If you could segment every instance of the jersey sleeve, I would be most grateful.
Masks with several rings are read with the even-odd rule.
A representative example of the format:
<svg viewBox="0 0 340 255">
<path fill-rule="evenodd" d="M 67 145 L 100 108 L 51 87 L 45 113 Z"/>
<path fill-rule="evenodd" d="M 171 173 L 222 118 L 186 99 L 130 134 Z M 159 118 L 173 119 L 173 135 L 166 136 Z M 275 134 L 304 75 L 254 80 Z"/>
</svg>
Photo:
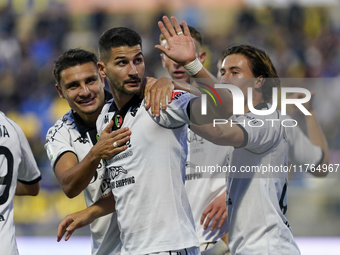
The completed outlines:
<svg viewBox="0 0 340 255">
<path fill-rule="evenodd" d="M 21 155 L 21 161 L 18 170 L 18 175 L 17 179 L 21 182 L 27 184 L 33 184 L 41 180 L 41 175 L 29 144 L 21 128 L 13 121 L 12 122 L 13 126 L 17 132 L 20 143 Z"/>
<path fill-rule="evenodd" d="M 294 164 L 300 165 L 301 164 L 319 164 L 323 158 L 323 154 L 322 150 L 319 146 L 313 145 L 306 135 L 302 131 L 298 125 L 294 127 L 290 127 L 286 128 L 287 138 L 288 143 L 289 161 Z"/>
<path fill-rule="evenodd" d="M 188 109 L 190 101 L 193 97 L 190 93 L 179 90 L 174 90 L 172 96 L 172 102 L 168 105 L 166 109 L 160 111 L 160 117 L 153 117 L 151 113 L 151 108 L 148 109 L 148 112 L 153 119 L 160 125 L 167 128 L 177 128 L 182 126 L 185 124 L 190 124 L 190 119 L 188 113 Z"/>
<path fill-rule="evenodd" d="M 264 120 L 263 116 L 258 116 L 251 113 L 246 114 L 237 118 L 235 122 L 242 130 L 244 134 L 244 142 L 241 147 L 243 147 L 248 150 L 254 153 L 259 154 L 263 153 L 271 149 L 276 143 L 280 137 L 283 128 L 280 124 L 279 117 L 279 113 L 275 112 L 270 118 L 266 117 Z M 271 118 L 271 122 L 267 120 Z"/>
<path fill-rule="evenodd" d="M 77 155 L 73 147 L 71 146 L 70 141 L 71 137 L 67 129 L 63 126 L 65 124 L 61 124 L 57 122 L 56 125 L 49 129 L 46 136 L 46 141 L 45 146 L 44 146 L 51 164 L 51 166 L 54 170 L 55 165 L 62 155 L 67 152 L 73 152 L 77 157 Z"/>
</svg>

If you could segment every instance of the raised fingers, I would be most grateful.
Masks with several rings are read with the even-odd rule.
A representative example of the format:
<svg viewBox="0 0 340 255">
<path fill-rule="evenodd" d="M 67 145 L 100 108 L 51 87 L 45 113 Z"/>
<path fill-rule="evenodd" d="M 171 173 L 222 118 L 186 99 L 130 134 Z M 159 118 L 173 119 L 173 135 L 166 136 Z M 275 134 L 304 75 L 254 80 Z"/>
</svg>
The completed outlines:
<svg viewBox="0 0 340 255">
<path fill-rule="evenodd" d="M 183 34 L 182 28 L 180 26 L 177 20 L 173 15 L 171 18 L 173 25 L 175 29 L 176 34 L 179 35 Z M 185 32 L 184 34 L 186 35 Z M 190 33 L 189 34 L 190 36 Z"/>
<path fill-rule="evenodd" d="M 168 17 L 167 16 L 163 16 L 163 21 L 169 34 L 172 36 L 178 35 L 177 34 L 175 30 Z M 176 20 L 178 27 L 179 27 L 177 20 Z M 178 32 L 182 30 L 180 29 L 176 31 L 178 31 Z"/>
</svg>

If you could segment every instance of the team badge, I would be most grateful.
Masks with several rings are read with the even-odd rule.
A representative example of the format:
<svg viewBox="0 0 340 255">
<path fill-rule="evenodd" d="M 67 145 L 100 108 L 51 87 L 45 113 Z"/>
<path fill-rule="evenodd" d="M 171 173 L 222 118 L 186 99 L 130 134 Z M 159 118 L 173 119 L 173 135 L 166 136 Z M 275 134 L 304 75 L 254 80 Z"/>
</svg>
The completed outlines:
<svg viewBox="0 0 340 255">
<path fill-rule="evenodd" d="M 118 128 L 120 128 L 123 122 L 123 117 L 119 115 L 116 115 L 115 118 L 114 123 L 115 121 L 115 126 Z"/>
</svg>

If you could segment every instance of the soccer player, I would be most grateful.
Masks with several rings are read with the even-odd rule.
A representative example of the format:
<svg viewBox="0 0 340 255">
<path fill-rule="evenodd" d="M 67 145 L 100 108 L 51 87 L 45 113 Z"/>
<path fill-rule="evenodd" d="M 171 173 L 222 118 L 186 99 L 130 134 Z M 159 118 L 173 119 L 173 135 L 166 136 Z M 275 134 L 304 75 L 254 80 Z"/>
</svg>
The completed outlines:
<svg viewBox="0 0 340 255">
<path fill-rule="evenodd" d="M 106 177 L 103 159 L 107 159 L 119 153 L 124 151 L 127 147 L 126 143 L 131 133 L 127 127 L 110 133 L 113 122 L 109 124 L 97 142 L 96 120 L 104 104 L 112 97 L 110 93 L 104 90 L 104 81 L 99 72 L 97 65 L 97 58 L 94 53 L 79 49 L 70 49 L 62 54 L 55 63 L 54 72 L 56 83 L 56 89 L 60 97 L 67 101 L 71 109 L 48 130 L 45 147 L 57 180 L 64 192 L 71 199 L 84 191 L 85 201 L 88 207 L 110 191 L 109 183 Z M 91 240 L 92 254 L 119 254 L 121 246 L 119 230 L 116 219 L 116 213 L 112 213 L 93 222 L 90 227 L 91 231 Z"/>
<path fill-rule="evenodd" d="M 132 133 L 125 157 L 115 156 L 105 161 L 111 181 L 110 185 L 112 192 L 87 209 L 68 216 L 60 223 L 58 230 L 58 241 L 68 231 L 65 241 L 69 238 L 75 229 L 83 226 L 91 222 L 96 218 L 116 210 L 121 233 L 122 249 L 121 254 L 168 254 L 173 251 L 182 254 L 200 254 L 199 244 L 194 227 L 192 215 L 184 186 L 186 153 L 187 149 L 186 143 L 187 131 L 185 123 L 189 123 L 189 114 L 194 118 L 204 121 L 208 121 L 219 115 L 213 102 L 207 102 L 213 116 L 201 117 L 196 113 L 200 112 L 201 102 L 199 98 L 191 99 L 189 94 L 181 91 L 173 92 L 173 100 L 168 106 L 167 110 L 153 116 L 144 109 L 144 101 L 140 96 L 140 92 L 145 69 L 141 38 L 136 32 L 130 29 L 121 27 L 108 30 L 101 37 L 99 43 L 100 62 L 98 64 L 101 75 L 107 78 L 113 97 L 103 108 L 102 112 L 97 121 L 97 128 L 100 134 L 113 118 L 115 124 L 113 130 L 128 126 Z M 226 101 L 230 100 L 230 94 L 225 91 L 220 91 L 221 95 Z M 231 111 L 224 111 L 226 117 L 231 116 Z M 169 81 L 163 78 L 156 82 Z"/>
<path fill-rule="evenodd" d="M 195 167 L 200 166 L 226 166 L 229 152 L 225 146 L 216 145 L 201 137 L 188 129 L 188 156 L 186 166 L 186 179 L 185 186 L 194 218 L 196 231 L 200 242 L 200 247 L 201 251 L 209 249 L 219 240 L 226 235 L 228 231 L 226 219 L 226 205 L 225 198 L 226 194 L 225 173 L 216 171 L 212 173 L 200 173 L 195 171 Z M 183 67 L 162 53 L 161 58 L 163 67 L 167 70 L 170 77 L 178 82 L 182 81 L 189 85 L 191 77 Z M 199 31 L 192 26 L 188 26 L 190 34 L 193 39 L 197 59 L 203 64 L 206 58 L 206 52 L 202 50 L 202 37 Z M 160 44 L 166 48 L 170 47 L 162 34 L 160 36 Z M 222 243 L 219 245 L 226 249 L 221 248 L 219 254 L 225 254 L 229 248 Z"/>
<path fill-rule="evenodd" d="M 0 237 L 1 243 L 0 254 L 5 255 L 9 254 L 14 255 L 19 255 L 15 238 L 15 233 L 13 203 L 14 195 L 21 196 L 27 195 L 36 196 L 39 192 L 40 187 L 39 182 L 41 178 L 40 172 L 35 161 L 29 144 L 21 128 L 12 120 L 6 117 L 4 113 L 0 112 L 0 185 Z"/>
<path fill-rule="evenodd" d="M 227 196 L 229 231 L 229 243 L 232 254 L 301 254 L 295 242 L 285 215 L 287 208 L 286 197 L 288 174 L 284 173 L 268 178 L 257 173 L 243 176 L 229 174 L 227 180 Z M 265 116 L 250 113 L 237 117 L 238 124 L 233 126 L 223 125 L 217 125 L 215 129 L 211 126 L 191 126 L 193 131 L 221 145 L 229 145 L 235 147 L 232 154 L 231 163 L 238 171 L 243 167 L 267 165 L 276 166 L 287 166 L 287 152 L 286 129 L 278 123 L 271 125 L 266 123 L 262 126 L 255 125 L 260 121 L 265 121 Z M 268 103 L 271 97 L 271 88 L 279 86 L 279 81 L 275 69 L 266 53 L 251 46 L 236 46 L 230 48 L 222 63 L 221 74 L 224 82 L 233 84 L 240 88 L 245 96 L 245 102 L 247 102 L 247 88 L 252 87 L 252 102 L 256 109 L 266 111 L 269 107 Z M 206 70 L 199 64 L 194 51 L 187 49 L 193 47 L 182 47 L 188 44 L 192 44 L 189 32 L 184 30 L 184 34 L 175 35 L 180 28 L 176 19 L 172 18 L 175 28 L 173 28 L 168 18 L 163 17 L 164 24 L 160 21 L 159 26 L 169 45 L 169 49 L 159 45 L 155 47 L 160 49 L 163 53 L 191 71 L 192 75 L 199 78 L 210 77 Z M 328 159 L 326 144 L 320 142 L 320 146 L 324 156 L 319 157 L 319 163 L 325 163 Z M 266 118 L 271 119 L 283 120 L 279 112 L 275 111 Z M 320 141 L 323 135 L 317 127 L 314 131 Z M 244 112 L 248 111 L 247 104 Z"/>
</svg>

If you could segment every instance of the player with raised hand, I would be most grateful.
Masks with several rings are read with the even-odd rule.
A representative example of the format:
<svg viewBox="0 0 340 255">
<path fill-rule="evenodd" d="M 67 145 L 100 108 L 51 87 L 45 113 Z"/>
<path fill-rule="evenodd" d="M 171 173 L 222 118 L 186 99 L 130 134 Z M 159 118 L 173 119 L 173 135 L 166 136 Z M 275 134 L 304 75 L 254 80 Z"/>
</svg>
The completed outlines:
<svg viewBox="0 0 340 255">
<path fill-rule="evenodd" d="M 195 166 L 209 166 L 213 165 L 226 166 L 229 152 L 225 146 L 219 146 L 212 143 L 194 133 L 188 128 L 188 156 L 186 166 L 186 179 L 185 186 L 194 218 L 196 231 L 200 242 L 201 251 L 209 249 L 217 242 L 226 235 L 228 231 L 226 219 L 227 215 L 225 198 L 226 194 L 225 176 L 224 172 L 200 173 L 195 172 Z M 161 58 L 163 67 L 167 70 L 172 79 L 176 81 L 176 84 L 181 83 L 183 90 L 185 85 L 188 87 L 187 91 L 190 92 L 190 81 L 191 77 L 182 66 L 172 60 L 162 53 Z M 206 58 L 206 52 L 202 50 L 202 44 L 203 42 L 201 33 L 195 28 L 188 25 L 189 31 L 195 45 L 196 56 L 203 65 Z M 166 48 L 170 47 L 162 34 L 160 36 L 160 44 Z M 214 253 L 224 255 L 228 250 L 227 246 L 221 243 L 222 248 L 219 253 Z M 184 26 L 180 26 L 182 30 Z"/>
<path fill-rule="evenodd" d="M 0 112 L 0 197 L 0 238 L 1 242 L 0 255 L 15 255 L 19 254 L 15 238 L 15 234 L 13 202 L 14 195 L 21 196 L 27 195 L 32 196 L 36 196 L 39 192 L 40 187 L 39 182 L 41 178 L 40 172 L 35 161 L 34 157 L 28 142 L 21 128 L 12 120 L 6 117 L 4 113 Z"/>
<path fill-rule="evenodd" d="M 103 108 L 102 112 L 97 121 L 97 126 L 99 133 L 103 131 L 111 119 L 119 120 L 114 128 L 118 129 L 128 126 L 132 133 L 129 146 L 126 151 L 126 158 L 118 155 L 106 160 L 105 164 L 109 172 L 111 193 L 90 207 L 82 211 L 68 216 L 60 223 L 58 231 L 59 241 L 67 230 L 69 236 L 78 227 L 88 223 L 97 217 L 116 210 L 121 233 L 122 248 L 121 253 L 140 254 L 150 254 L 154 253 L 165 254 L 172 252 L 183 254 L 199 254 L 199 243 L 197 239 L 189 204 L 184 187 L 184 174 L 186 155 L 186 138 L 187 130 L 185 124 L 189 124 L 189 113 L 195 119 L 207 122 L 219 114 L 213 102 L 208 102 L 208 107 L 213 115 L 200 118 L 199 110 L 201 105 L 201 98 L 192 98 L 189 94 L 182 91 L 176 91 L 166 111 L 159 112 L 154 116 L 148 111 L 143 110 L 145 101 L 140 95 L 145 68 L 141 38 L 135 31 L 122 27 L 107 30 L 101 37 L 99 43 L 100 60 L 98 64 L 101 75 L 107 78 L 113 97 Z M 172 79 L 160 78 L 156 83 L 172 83 Z M 230 100 L 230 92 L 220 91 L 222 97 Z M 224 111 L 225 117 L 229 117 L 232 111 Z M 106 203 L 102 201 L 107 199 L 111 202 Z M 111 201 L 114 195 L 115 204 Z"/>
<path fill-rule="evenodd" d="M 275 178 L 245 178 L 234 178 L 235 176 L 229 174 L 227 183 L 228 219 L 230 226 L 229 238 L 232 254 L 250 253 L 255 254 L 270 254 L 274 252 L 282 254 L 300 254 L 291 233 L 288 222 L 285 218 L 286 206 L 287 177 L 282 175 Z M 265 162 L 274 166 L 284 165 L 288 163 L 285 159 L 285 143 L 282 128 L 277 125 L 273 127 L 265 126 L 257 129 L 238 125 L 230 127 L 223 125 L 214 130 L 211 126 L 207 128 L 201 127 L 192 127 L 196 132 L 220 144 L 246 148 L 235 149 L 231 158 L 231 164 L 239 168 L 243 166 L 255 166 Z M 265 94 L 271 86 L 277 86 L 278 82 L 267 78 L 278 78 L 275 70 L 268 56 L 262 51 L 250 46 L 236 46 L 230 48 L 224 58 L 221 71 L 224 81 L 229 83 L 236 78 L 256 78 L 250 83 L 240 80 L 234 84 L 239 86 L 247 97 L 246 86 L 251 86 L 253 91 L 253 104 L 264 111 L 271 94 Z M 186 52 L 176 46 L 182 45 L 179 37 L 173 38 L 173 32 L 167 33 L 164 29 L 172 30 L 169 20 L 166 16 L 163 20 L 165 24 L 159 23 L 160 28 L 164 36 L 173 41 L 169 49 L 155 46 L 177 62 L 184 64 L 186 63 L 179 52 Z M 255 201 L 254 196 L 261 198 L 262 207 L 259 208 L 254 204 L 248 202 Z M 261 188 L 265 186 L 273 187 L 273 194 Z M 267 217 L 267 221 L 260 221 L 261 217 L 254 219 L 255 215 Z M 278 236 L 270 229 L 276 229 L 283 234 Z M 197 77 L 206 72 L 202 67 L 203 72 L 195 72 Z M 248 112 L 245 116 L 249 119 L 255 118 Z M 237 119 L 242 123 L 245 117 L 241 116 Z M 328 150 L 319 144 L 326 155 Z M 327 156 L 318 162 L 327 162 Z M 172 20 L 175 27 L 177 22 L 172 16 Z M 276 118 L 282 119 L 278 111 Z M 269 140 L 262 140 L 265 138 L 273 137 Z M 205 74 L 203 77 L 210 77 Z M 188 41 L 183 38 L 183 42 Z M 276 116 L 266 116 L 270 118 Z M 280 246 L 275 244 L 280 242 Z M 276 199 L 275 194 L 279 195 Z"/>
</svg>

